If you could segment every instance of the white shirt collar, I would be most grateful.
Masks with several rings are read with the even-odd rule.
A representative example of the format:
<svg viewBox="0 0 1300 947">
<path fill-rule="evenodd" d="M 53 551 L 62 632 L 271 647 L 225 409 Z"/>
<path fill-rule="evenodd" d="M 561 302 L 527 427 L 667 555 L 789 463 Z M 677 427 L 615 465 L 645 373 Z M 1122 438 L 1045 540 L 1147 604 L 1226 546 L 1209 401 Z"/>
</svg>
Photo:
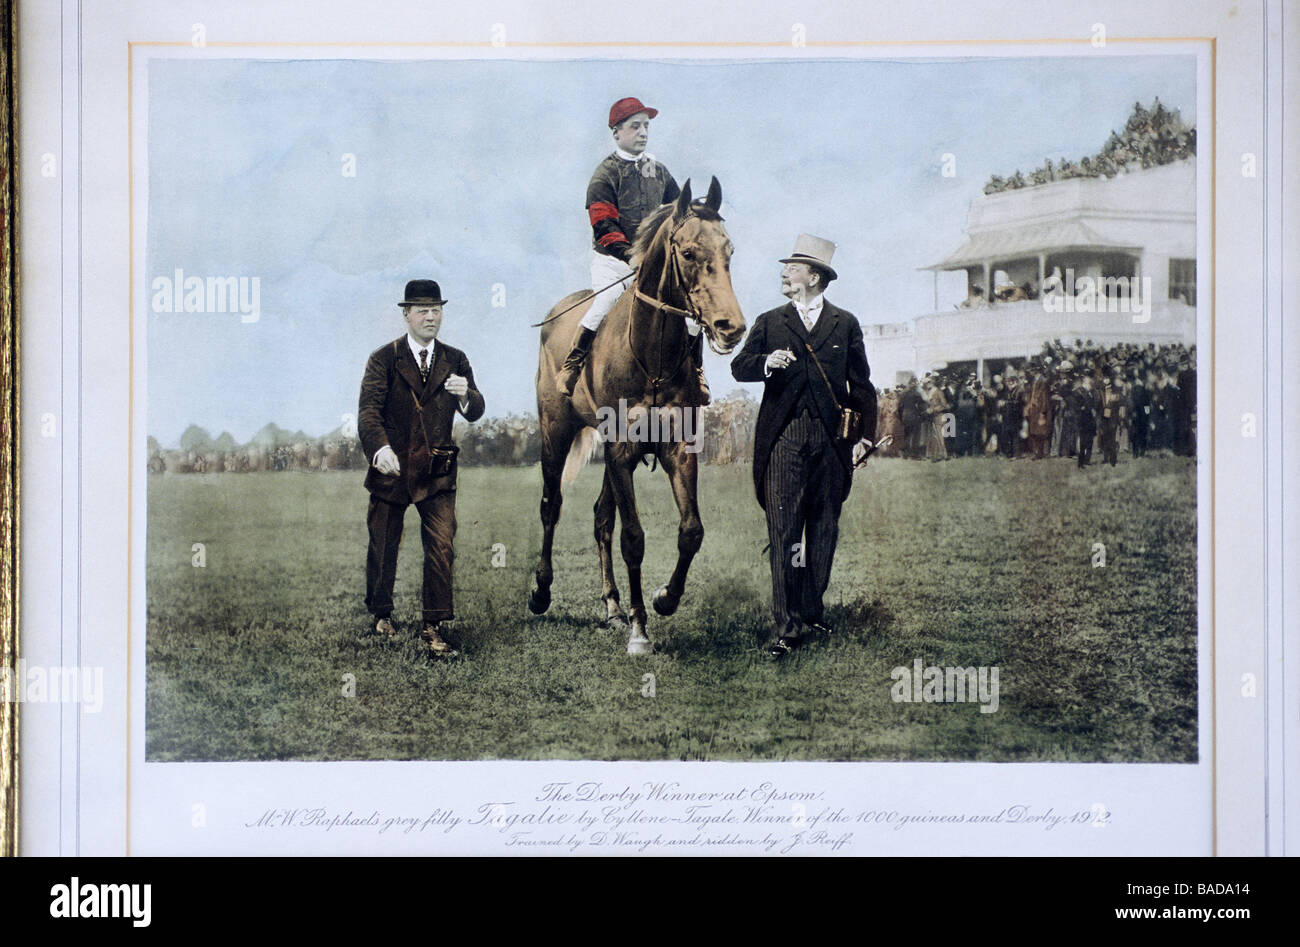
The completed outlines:
<svg viewBox="0 0 1300 947">
<path fill-rule="evenodd" d="M 808 299 L 805 304 L 801 304 L 796 301 L 794 303 L 801 316 L 805 315 L 814 319 L 820 314 L 823 304 L 823 294 L 818 294 Z"/>
<path fill-rule="evenodd" d="M 633 162 L 637 162 L 646 159 L 652 162 L 655 160 L 653 155 L 648 152 L 644 152 L 640 155 L 633 155 L 616 146 L 615 155 L 624 161 Z"/>
<path fill-rule="evenodd" d="M 417 366 L 419 365 L 419 352 L 423 349 L 428 349 L 427 361 L 426 364 L 430 366 L 433 364 L 435 353 L 436 340 L 429 342 L 426 346 L 421 344 L 408 332 L 406 337 L 412 354 L 415 359 Z"/>
</svg>

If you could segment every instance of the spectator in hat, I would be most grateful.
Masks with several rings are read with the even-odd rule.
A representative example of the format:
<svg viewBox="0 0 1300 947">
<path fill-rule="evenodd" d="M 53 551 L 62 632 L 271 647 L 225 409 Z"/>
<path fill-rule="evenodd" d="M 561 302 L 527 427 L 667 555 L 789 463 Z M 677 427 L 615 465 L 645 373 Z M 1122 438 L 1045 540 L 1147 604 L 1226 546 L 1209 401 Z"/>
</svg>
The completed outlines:
<svg viewBox="0 0 1300 947">
<path fill-rule="evenodd" d="M 825 634 L 824 600 L 837 543 L 840 508 L 850 492 L 854 467 L 867 456 L 876 436 L 877 394 L 871 383 L 862 330 L 856 316 L 825 299 L 826 288 L 838 275 L 831 265 L 834 243 L 802 233 L 791 256 L 782 260 L 781 292 L 790 302 L 759 315 L 731 366 L 736 381 L 765 383 L 755 435 L 753 471 L 756 493 L 767 520 L 772 584 L 773 631 L 763 648 L 777 658 L 800 646 L 809 632 Z M 841 420 L 845 408 L 859 413 L 863 427 L 844 438 Z"/>
<path fill-rule="evenodd" d="M 1073 391 L 1073 396 L 1079 436 L 1079 442 L 1077 466 L 1081 469 L 1091 464 L 1091 458 L 1097 431 L 1097 414 L 1098 402 L 1097 393 L 1092 385 L 1091 375 L 1085 373 Z"/>
<path fill-rule="evenodd" d="M 376 632 L 391 637 L 397 633 L 391 618 L 399 546 L 407 507 L 414 504 L 419 514 L 424 555 L 421 638 L 433 658 L 456 654 L 444 624 L 453 620 L 452 573 L 458 450 L 452 441 L 452 424 L 457 413 L 473 423 L 486 409 L 465 353 L 439 340 L 445 302 L 437 282 L 419 278 L 408 282 L 400 307 L 408 331 L 370 354 L 362 383 L 356 429 L 369 466 L 364 484 L 370 495 L 367 522 L 369 538 L 366 563 L 366 606 L 374 617 Z"/>
<path fill-rule="evenodd" d="M 1099 437 L 1098 442 L 1103 454 L 1104 461 L 1112 466 L 1117 465 L 1118 451 L 1117 436 L 1122 418 L 1125 412 L 1124 400 L 1118 390 L 1111 372 L 1107 371 L 1103 381 L 1103 387 L 1099 397 L 1098 426 Z"/>
</svg>

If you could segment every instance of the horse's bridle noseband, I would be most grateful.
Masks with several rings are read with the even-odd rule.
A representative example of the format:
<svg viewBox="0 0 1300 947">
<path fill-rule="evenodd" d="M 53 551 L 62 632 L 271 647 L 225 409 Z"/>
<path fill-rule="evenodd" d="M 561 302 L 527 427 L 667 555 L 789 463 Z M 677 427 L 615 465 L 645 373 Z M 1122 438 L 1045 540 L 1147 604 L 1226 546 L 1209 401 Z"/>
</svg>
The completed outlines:
<svg viewBox="0 0 1300 947">
<path fill-rule="evenodd" d="M 661 311 L 689 320 L 693 320 L 700 325 L 702 330 L 707 332 L 708 328 L 691 300 L 689 292 L 684 293 L 688 310 L 671 305 L 659 298 L 653 297 L 634 286 L 634 294 L 637 299 L 656 310 Z M 670 269 L 673 280 L 678 287 L 684 287 L 685 283 L 680 269 L 675 238 L 678 231 L 697 215 L 689 212 L 671 231 L 667 240 L 667 251 L 670 265 L 664 269 L 658 290 L 659 296 L 663 296 Z"/>
</svg>

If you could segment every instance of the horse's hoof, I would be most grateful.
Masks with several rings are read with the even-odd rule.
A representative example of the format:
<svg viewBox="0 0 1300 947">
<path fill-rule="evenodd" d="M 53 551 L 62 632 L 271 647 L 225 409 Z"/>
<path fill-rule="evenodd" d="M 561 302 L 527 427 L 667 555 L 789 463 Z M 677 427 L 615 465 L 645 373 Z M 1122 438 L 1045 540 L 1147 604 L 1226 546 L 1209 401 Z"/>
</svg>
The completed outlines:
<svg viewBox="0 0 1300 947">
<path fill-rule="evenodd" d="M 530 611 L 534 614 L 539 615 L 545 613 L 548 609 L 551 602 L 551 595 L 549 590 L 534 589 L 530 594 L 528 604 Z"/>
<path fill-rule="evenodd" d="M 662 586 L 657 589 L 652 598 L 652 605 L 656 612 L 662 616 L 670 616 L 675 613 L 681 598 L 671 596 L 666 586 Z"/>
<path fill-rule="evenodd" d="M 643 633 L 638 635 L 634 635 L 628 640 L 627 647 L 627 654 L 634 655 L 648 654 L 652 653 L 653 647 L 649 638 Z"/>
</svg>

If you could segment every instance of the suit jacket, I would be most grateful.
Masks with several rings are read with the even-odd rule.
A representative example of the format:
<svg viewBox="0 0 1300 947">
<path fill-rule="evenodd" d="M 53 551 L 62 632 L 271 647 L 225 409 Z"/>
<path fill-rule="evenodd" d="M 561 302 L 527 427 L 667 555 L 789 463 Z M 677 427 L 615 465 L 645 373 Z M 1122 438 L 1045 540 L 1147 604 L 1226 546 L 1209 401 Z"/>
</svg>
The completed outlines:
<svg viewBox="0 0 1300 947">
<path fill-rule="evenodd" d="M 863 436 L 874 440 L 878 402 L 870 378 L 862 330 L 855 316 L 824 299 L 821 313 L 810 337 L 793 303 L 759 314 L 742 348 L 730 363 L 734 379 L 743 382 L 766 382 L 756 427 L 753 473 L 759 505 L 764 505 L 763 479 L 773 447 L 806 392 L 817 407 L 816 415 L 828 429 L 845 470 L 851 470 L 852 444 L 835 441 L 841 406 L 863 413 Z M 779 349 L 791 349 L 796 359 L 789 367 L 764 376 L 764 364 L 769 353 Z M 835 401 L 806 348 L 805 342 L 814 350 L 835 394 Z M 843 499 L 851 491 L 851 476 L 844 477 Z"/>
<path fill-rule="evenodd" d="M 452 461 L 450 469 L 435 477 L 431 471 L 432 447 L 452 447 L 451 430 L 460 400 L 442 387 L 448 376 L 455 373 L 468 379 L 468 405 L 463 417 L 472 422 L 484 413 L 484 399 L 476 387 L 470 363 L 464 353 L 438 340 L 427 382 L 422 382 L 419 368 L 404 335 L 370 354 L 363 378 L 358 411 L 358 435 L 369 467 L 364 485 L 374 495 L 393 504 L 417 503 L 435 493 L 455 489 L 457 465 Z M 402 471 L 396 476 L 383 474 L 372 463 L 376 452 L 387 444 L 396 454 Z"/>
<path fill-rule="evenodd" d="M 1124 409 L 1124 398 L 1114 387 L 1107 389 L 1103 388 L 1097 402 L 1097 417 L 1100 430 L 1105 433 L 1114 433 L 1118 428 Z M 1105 416 L 1108 411 L 1110 416 Z"/>
<path fill-rule="evenodd" d="M 1073 394 L 1073 403 L 1075 407 L 1080 431 L 1095 434 L 1097 426 L 1097 416 L 1100 404 L 1099 393 L 1094 389 L 1077 388 Z"/>
</svg>

